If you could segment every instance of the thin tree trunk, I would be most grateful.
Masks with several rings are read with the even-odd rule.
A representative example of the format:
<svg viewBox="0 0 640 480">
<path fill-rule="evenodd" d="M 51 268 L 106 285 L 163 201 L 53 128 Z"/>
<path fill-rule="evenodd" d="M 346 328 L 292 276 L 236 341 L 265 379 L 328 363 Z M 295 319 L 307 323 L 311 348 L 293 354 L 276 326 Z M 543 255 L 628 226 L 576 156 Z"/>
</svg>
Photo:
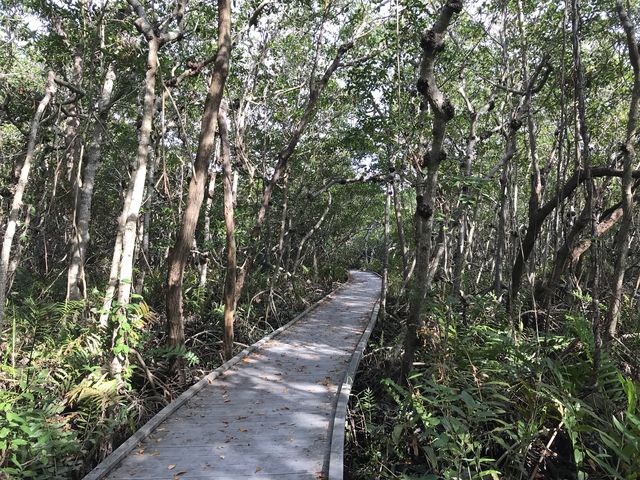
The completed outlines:
<svg viewBox="0 0 640 480">
<path fill-rule="evenodd" d="M 65 158 L 67 177 L 67 181 L 72 181 L 73 170 L 77 162 L 79 154 L 81 150 L 81 142 L 79 133 L 80 125 L 80 112 L 79 97 L 76 93 L 76 99 L 69 105 L 68 112 L 68 117 L 64 135 L 65 153 Z M 79 48 L 74 52 L 73 59 L 73 71 L 72 76 L 74 85 L 80 88 L 83 77 L 83 58 Z"/>
<path fill-rule="evenodd" d="M 101 149 L 105 131 L 104 126 L 107 120 L 107 116 L 112 96 L 115 74 L 111 64 L 106 75 L 92 130 L 92 134 L 87 151 L 84 156 L 81 180 L 78 183 L 77 195 L 74 207 L 74 232 L 72 236 L 69 256 L 70 261 L 67 279 L 67 300 L 78 300 L 84 297 L 86 290 L 84 267 L 88 245 L 90 240 L 89 229 L 92 211 L 92 203 L 95 177 L 101 160 Z"/>
<path fill-rule="evenodd" d="M 53 71 L 50 70 L 45 88 L 45 94 L 39 103 L 33 118 L 31 124 L 25 159 L 22 163 L 5 230 L 0 258 L 0 338 L 2 335 L 5 306 L 7 291 L 8 272 L 13 242 L 20 214 L 23 204 L 23 198 L 27 185 L 34 155 L 35 154 L 37 137 L 43 115 L 45 110 L 50 102 L 56 91 L 55 77 Z"/>
<path fill-rule="evenodd" d="M 274 300 L 274 293 L 281 273 L 286 268 L 285 257 L 285 242 L 287 235 L 288 213 L 288 183 L 289 175 L 286 171 L 283 176 L 283 203 L 280 224 L 280 229 L 276 254 L 276 259 L 273 272 L 270 279 L 269 286 L 269 304 L 265 314 L 265 322 L 268 322 L 269 316 L 272 311 L 277 318 L 277 312 Z"/>
<path fill-rule="evenodd" d="M 427 170 L 424 186 L 416 187 L 416 212 L 415 216 L 416 254 L 416 265 L 417 273 L 412 286 L 412 293 L 406 332 L 403 344 L 404 352 L 401 362 L 400 380 L 404 381 L 411 370 L 418 340 L 417 333 L 422 314 L 425 298 L 430 286 L 427 282 L 427 278 L 431 252 L 434 201 L 437 187 L 438 169 L 444 156 L 443 147 L 446 125 L 455 115 L 454 107 L 437 86 L 434 71 L 436 54 L 443 49 L 446 31 L 453 16 L 462 10 L 462 2 L 458 0 L 449 0 L 440 10 L 435 23 L 421 38 L 422 55 L 417 89 L 430 106 L 434 116 L 433 121 L 431 147 L 424 159 Z"/>
<path fill-rule="evenodd" d="M 181 227 L 174 246 L 171 250 L 168 260 L 167 289 L 166 303 L 168 340 L 170 346 L 184 345 L 183 305 L 182 288 L 184 271 L 188 260 L 205 191 L 207 174 L 215 142 L 215 132 L 218 121 L 218 114 L 229 69 L 229 62 L 231 51 L 231 0 L 218 0 L 218 53 L 216 58 L 203 113 L 199 142 L 188 192 L 186 206 L 182 219 Z"/>
<path fill-rule="evenodd" d="M 7 283 L 6 290 L 7 292 L 11 291 L 12 286 L 15 279 L 15 273 L 20 263 L 26 241 L 23 241 L 22 238 L 28 239 L 29 235 L 29 231 L 31 219 L 31 205 L 27 204 L 25 211 L 25 218 L 22 227 L 22 233 L 19 237 L 16 247 L 15 252 L 12 257 L 7 272 Z"/>
<path fill-rule="evenodd" d="M 132 187 L 128 208 L 123 209 L 123 228 L 122 249 L 118 277 L 118 304 L 122 308 L 129 304 L 132 287 L 134 250 L 136 243 L 138 219 L 140 210 L 142 204 L 147 173 L 153 117 L 155 110 L 155 87 L 158 69 L 158 53 L 160 46 L 160 40 L 155 37 L 148 41 L 149 46 L 147 64 L 147 71 L 145 81 L 145 96 L 135 169 L 130 180 Z"/>
<path fill-rule="evenodd" d="M 144 195 L 154 114 L 156 110 L 156 94 L 155 89 L 159 65 L 158 54 L 163 45 L 182 39 L 182 24 L 186 0 L 176 0 L 176 11 L 175 18 L 179 29 L 170 32 L 164 31 L 158 33 L 159 27 L 149 21 L 140 0 L 127 0 L 137 17 L 134 23 L 139 32 L 144 36 L 148 43 L 147 66 L 145 77 L 145 90 L 140 130 L 135 165 L 129 183 L 118 225 L 118 231 L 115 243 L 109 282 L 104 298 L 101 324 L 105 325 L 111 310 L 113 300 L 117 288 L 119 308 L 125 308 L 129 304 L 132 288 L 133 267 L 139 215 Z"/>
<path fill-rule="evenodd" d="M 233 355 L 234 327 L 236 300 L 235 290 L 236 286 L 237 262 L 235 232 L 233 184 L 233 175 L 230 156 L 229 139 L 225 111 L 221 107 L 219 115 L 219 127 L 221 147 L 221 154 L 223 173 L 224 207 L 224 214 L 226 234 L 226 249 L 227 253 L 226 270 L 224 289 L 224 324 L 223 347 L 224 359 L 229 360 Z"/>
<path fill-rule="evenodd" d="M 632 96 L 629 109 L 626 137 L 623 151 L 624 165 L 621 186 L 623 215 L 616 240 L 616 259 L 613 280 L 613 291 L 606 317 L 608 338 L 615 338 L 620 315 L 626 267 L 633 214 L 632 171 L 636 157 L 635 146 L 640 104 L 640 54 L 634 26 L 619 0 L 615 6 L 626 35 L 634 77 Z"/>
<path fill-rule="evenodd" d="M 210 260 L 211 251 L 209 250 L 212 239 L 211 228 L 211 218 L 214 194 L 215 192 L 216 172 L 210 167 L 207 194 L 207 198 L 205 208 L 203 247 L 204 252 L 200 260 L 200 267 L 199 286 L 202 290 L 206 287 L 208 271 Z"/>
<path fill-rule="evenodd" d="M 494 270 L 493 289 L 496 297 L 500 298 L 502 294 L 503 284 L 502 271 L 504 260 L 506 245 L 506 231 L 507 219 L 508 197 L 508 189 L 507 184 L 509 177 L 509 169 L 510 163 L 516 152 L 516 140 L 517 128 L 510 127 L 506 142 L 506 150 L 502 160 L 502 171 L 500 179 L 500 206 L 498 212 L 498 219 L 496 231 L 496 245 L 494 257 Z"/>
<path fill-rule="evenodd" d="M 389 242 L 390 224 L 390 205 L 392 193 L 389 184 L 386 184 L 384 193 L 385 195 L 384 220 L 384 241 L 383 264 L 383 269 L 381 291 L 381 300 L 380 311 L 381 319 L 384 321 L 386 317 L 386 306 L 387 304 L 386 299 L 388 291 L 388 282 L 389 274 L 388 276 L 389 264 L 389 250 L 390 246 Z"/>
<path fill-rule="evenodd" d="M 403 286 L 408 279 L 409 271 L 409 263 L 407 249 L 407 245 L 402 218 L 402 209 L 396 176 L 394 175 L 391 185 L 394 205 L 394 213 L 396 224 L 396 228 L 398 236 L 399 246 L 401 254 L 403 279 Z"/>
<path fill-rule="evenodd" d="M 457 246 L 454 255 L 453 286 L 453 294 L 458 296 L 462 295 L 461 291 L 463 274 L 465 265 L 467 238 L 468 220 L 468 203 L 469 187 L 464 179 L 460 192 L 459 205 L 458 235 Z M 462 175 L 466 180 L 471 174 L 471 166 L 475 160 L 476 156 L 477 130 L 478 114 L 469 101 L 467 106 L 470 111 L 471 117 L 464 161 L 461 166 Z"/>
<path fill-rule="evenodd" d="M 298 246 L 294 263 L 292 270 L 292 276 L 295 276 L 297 270 L 301 263 L 301 255 L 304 247 L 306 243 L 321 226 L 330 210 L 332 203 L 332 196 L 330 192 L 328 194 L 328 201 L 327 205 L 325 209 L 318 220 L 312 227 L 303 237 L 300 242 Z"/>
</svg>

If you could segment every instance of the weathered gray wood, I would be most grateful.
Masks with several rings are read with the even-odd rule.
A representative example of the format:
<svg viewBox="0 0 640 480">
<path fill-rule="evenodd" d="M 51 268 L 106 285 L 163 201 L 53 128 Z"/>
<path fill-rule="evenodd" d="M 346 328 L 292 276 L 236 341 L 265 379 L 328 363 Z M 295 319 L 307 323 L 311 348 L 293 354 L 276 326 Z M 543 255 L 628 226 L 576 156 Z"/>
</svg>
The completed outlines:
<svg viewBox="0 0 640 480">
<path fill-rule="evenodd" d="M 358 343 L 347 368 L 344 379 L 339 391 L 336 407 L 333 415 L 333 419 L 330 433 L 331 437 L 329 457 L 328 476 L 329 480 L 343 480 L 344 468 L 344 434 L 348 402 L 351 390 L 358 366 L 376 322 L 381 302 L 377 302 L 371 314 L 370 320 Z"/>
<path fill-rule="evenodd" d="M 129 442 L 128 450 L 109 462 L 109 458 L 84 479 L 227 479 L 231 480 L 248 478 L 317 479 L 326 478 L 329 471 L 329 453 L 335 428 L 344 427 L 344 412 L 333 425 L 339 393 L 346 394 L 354 372 L 346 374 L 357 362 L 372 323 L 372 313 L 379 297 L 380 279 L 373 274 L 353 271 L 350 276 L 350 281 L 295 323 L 253 346 L 214 376 L 205 377 L 194 391 L 162 416 L 144 427 L 145 433 Z"/>
</svg>

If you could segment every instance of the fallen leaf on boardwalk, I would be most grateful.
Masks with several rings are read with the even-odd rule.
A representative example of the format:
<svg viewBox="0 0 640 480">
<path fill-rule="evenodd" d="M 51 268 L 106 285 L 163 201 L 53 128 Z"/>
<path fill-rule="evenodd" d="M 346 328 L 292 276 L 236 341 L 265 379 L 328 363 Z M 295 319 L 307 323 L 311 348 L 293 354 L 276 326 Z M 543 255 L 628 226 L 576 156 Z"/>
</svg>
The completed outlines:
<svg viewBox="0 0 640 480">
<path fill-rule="evenodd" d="M 239 431 L 242 432 L 248 432 L 248 429 L 244 428 L 240 428 Z"/>
<path fill-rule="evenodd" d="M 258 467 L 256 468 L 254 473 L 257 473 L 263 469 L 260 467 Z"/>
<path fill-rule="evenodd" d="M 241 416 L 237 417 L 238 420 L 242 420 L 248 418 L 247 416 Z"/>
<path fill-rule="evenodd" d="M 224 455 L 220 455 L 219 457 L 220 459 L 224 459 L 226 457 Z"/>
<path fill-rule="evenodd" d="M 171 464 L 166 467 L 170 470 L 174 469 L 176 466 L 175 464 Z"/>
<path fill-rule="evenodd" d="M 283 390 L 283 394 L 284 392 L 285 394 L 289 392 L 288 391 L 289 389 L 285 387 Z"/>
<path fill-rule="evenodd" d="M 160 452 L 159 451 L 155 451 L 150 455 L 155 456 L 160 456 Z"/>
<path fill-rule="evenodd" d="M 137 453 L 140 455 L 143 455 L 145 451 L 145 449 L 143 448 L 141 449 L 139 449 Z"/>
<path fill-rule="evenodd" d="M 181 472 L 177 472 L 173 477 L 173 480 L 178 480 L 180 476 L 185 474 L 188 472 L 186 471 L 179 471 Z"/>
</svg>

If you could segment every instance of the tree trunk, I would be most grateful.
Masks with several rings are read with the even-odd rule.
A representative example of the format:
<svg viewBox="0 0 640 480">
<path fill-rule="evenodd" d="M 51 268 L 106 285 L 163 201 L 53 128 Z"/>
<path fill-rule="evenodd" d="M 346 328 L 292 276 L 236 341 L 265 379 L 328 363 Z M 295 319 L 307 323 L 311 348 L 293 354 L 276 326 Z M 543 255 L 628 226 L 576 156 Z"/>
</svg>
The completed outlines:
<svg viewBox="0 0 640 480">
<path fill-rule="evenodd" d="M 206 287 L 208 271 L 211 253 L 209 249 L 212 240 L 211 227 L 211 221 L 210 217 L 212 213 L 213 197 L 214 197 L 216 180 L 216 172 L 210 167 L 207 194 L 207 198 L 205 208 L 205 212 L 203 244 L 203 254 L 200 260 L 200 265 L 199 286 L 202 290 Z"/>
<path fill-rule="evenodd" d="M 176 18 L 178 30 L 170 32 L 160 31 L 159 25 L 151 25 L 139 0 L 127 0 L 137 17 L 134 23 L 139 32 L 144 36 L 148 43 L 147 66 L 145 77 L 145 92 L 135 165 L 129 183 L 118 225 L 118 232 L 116 237 L 109 281 L 104 299 L 101 317 L 101 324 L 106 325 L 111 309 L 114 296 L 117 288 L 119 308 L 125 308 L 129 304 L 132 288 L 134 256 L 137 236 L 137 226 L 145 188 L 154 114 L 156 110 L 156 94 L 155 89 L 159 65 L 158 54 L 162 46 L 182 38 L 182 22 L 184 18 L 184 0 L 176 0 Z"/>
<path fill-rule="evenodd" d="M 69 105 L 67 122 L 64 135 L 65 153 L 66 172 L 67 181 L 71 181 L 74 167 L 77 163 L 78 157 L 80 153 L 82 144 L 79 133 L 80 125 L 80 115 L 81 111 L 79 103 L 79 97 L 77 94 L 75 100 Z M 80 87 L 82 82 L 83 74 L 83 58 L 79 47 L 73 55 L 73 69 L 72 78 L 75 86 Z"/>
<path fill-rule="evenodd" d="M 86 285 L 84 273 L 84 265 L 88 246 L 90 239 L 89 231 L 92 209 L 92 203 L 95 177 L 101 160 L 101 148 L 105 132 L 104 127 L 107 120 L 107 115 L 111 101 L 115 76 L 113 65 L 109 65 L 96 113 L 97 117 L 93 124 L 92 133 L 84 159 L 81 179 L 79 183 L 74 206 L 74 232 L 72 236 L 69 256 L 70 260 L 67 278 L 67 300 L 78 300 L 85 297 Z"/>
<path fill-rule="evenodd" d="M 508 197 L 508 189 L 507 185 L 509 178 L 509 169 L 511 161 L 516 152 L 516 137 L 517 129 L 510 127 L 506 142 L 506 150 L 502 162 L 502 171 L 500 179 L 500 202 L 496 232 L 496 238 L 494 262 L 494 269 L 493 290 L 497 298 L 501 298 L 503 289 L 502 270 L 504 261 L 506 246 L 506 231 L 507 219 Z"/>
<path fill-rule="evenodd" d="M 158 53 L 160 45 L 159 39 L 153 37 L 149 42 L 149 46 L 145 84 L 145 96 L 135 169 L 130 180 L 132 188 L 128 208 L 123 209 L 123 227 L 122 250 L 118 277 L 118 304 L 122 308 L 129 304 L 132 287 L 133 275 L 133 263 L 137 234 L 137 228 L 140 209 L 142 204 L 147 173 L 153 117 L 155 110 L 155 87 L 158 69 Z"/>
<path fill-rule="evenodd" d="M 396 228 L 398 236 L 399 246 L 401 254 L 403 279 L 403 286 L 408 279 L 409 271 L 409 264 L 407 250 L 407 246 L 403 223 L 402 220 L 402 209 L 398 187 L 397 179 L 394 175 L 391 185 L 394 205 L 394 212 L 396 224 Z"/>
<path fill-rule="evenodd" d="M 405 381 L 413 365 L 413 360 L 417 346 L 417 331 L 421 318 L 425 298 L 430 286 L 427 281 L 431 252 L 434 201 L 436 196 L 438 172 L 439 166 L 444 157 L 443 147 L 446 125 L 455 115 L 454 107 L 437 86 L 434 71 L 436 54 L 443 49 L 445 34 L 453 15 L 460 12 L 462 8 L 462 2 L 458 0 L 449 0 L 440 10 L 435 23 L 421 38 L 422 55 L 417 89 L 430 106 L 433 113 L 433 120 L 431 148 L 424 158 L 427 170 L 424 186 L 416 188 L 415 234 L 416 238 L 416 276 L 412 286 L 412 293 L 407 324 L 407 329 L 403 343 L 404 351 L 401 362 L 401 381 Z"/>
<path fill-rule="evenodd" d="M 223 347 L 224 358 L 228 360 L 232 358 L 233 354 L 235 307 L 236 307 L 236 281 L 237 265 L 235 231 L 234 212 L 233 175 L 230 156 L 229 139 L 225 111 L 221 108 L 219 116 L 219 126 L 223 175 L 224 205 L 224 214 L 226 234 L 226 249 L 227 253 L 226 270 L 224 289 L 224 324 Z"/>
<path fill-rule="evenodd" d="M 196 156 L 195 160 L 180 231 L 168 259 L 167 292 L 166 302 L 168 341 L 170 346 L 184 345 L 184 338 L 182 285 L 184 272 L 188 259 L 205 191 L 208 170 L 215 143 L 215 132 L 218 121 L 218 114 L 229 69 L 229 62 L 231 51 L 231 0 L 218 0 L 218 51 L 205 104 Z"/>
<path fill-rule="evenodd" d="M 615 339 L 620 315 L 624 282 L 633 214 L 632 172 L 636 158 L 635 147 L 637 126 L 640 106 L 640 54 L 634 26 L 619 0 L 615 6 L 626 35 L 634 77 L 632 96 L 629 109 L 626 140 L 623 149 L 624 166 L 621 186 L 623 215 L 616 240 L 616 259 L 613 280 L 613 291 L 606 317 L 607 325 L 607 336 Z"/>
<path fill-rule="evenodd" d="M 381 319 L 384 321 L 386 317 L 386 299 L 388 291 L 389 250 L 390 246 L 389 242 L 390 224 L 390 204 L 392 192 L 386 183 L 384 191 L 385 196 L 384 219 L 384 241 L 383 264 L 383 269 L 381 291 L 381 300 L 380 311 Z"/>
<path fill-rule="evenodd" d="M 303 237 L 300 242 L 298 246 L 294 263 L 292 270 L 292 276 L 295 276 L 297 270 L 301 263 L 301 255 L 304 247 L 306 243 L 321 226 L 330 210 L 332 203 L 332 196 L 330 192 L 328 194 L 328 201 L 327 205 L 325 209 L 318 220 L 312 227 Z"/>
<path fill-rule="evenodd" d="M 50 70 L 45 88 L 45 94 L 39 103 L 31 123 L 25 159 L 22 163 L 5 230 L 0 258 L 0 338 L 2 335 L 6 296 L 8 292 L 6 290 L 8 278 L 8 272 L 13 241 L 17 227 L 18 221 L 23 204 L 23 198 L 29 178 L 32 163 L 36 148 L 36 144 L 38 132 L 42 118 L 44 112 L 50 102 L 56 91 L 55 77 L 53 72 Z"/>
</svg>

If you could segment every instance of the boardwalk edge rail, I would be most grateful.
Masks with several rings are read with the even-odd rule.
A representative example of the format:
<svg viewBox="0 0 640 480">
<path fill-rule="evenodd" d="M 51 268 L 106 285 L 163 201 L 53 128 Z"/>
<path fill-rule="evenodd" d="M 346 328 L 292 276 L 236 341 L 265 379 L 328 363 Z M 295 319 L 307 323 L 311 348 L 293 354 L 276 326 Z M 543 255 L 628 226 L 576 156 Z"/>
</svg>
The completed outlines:
<svg viewBox="0 0 640 480">
<path fill-rule="evenodd" d="M 340 290 L 351 282 L 353 277 L 349 270 L 347 282 L 341 284 L 328 294 L 313 304 L 286 324 L 282 326 L 243 350 L 231 359 L 212 371 L 186 390 L 177 398 L 171 402 L 150 419 L 130 437 L 86 475 L 82 480 L 101 480 L 107 475 L 142 441 L 147 437 L 168 418 L 201 390 L 216 378 L 267 342 L 286 330 L 324 303 L 335 296 Z"/>
<path fill-rule="evenodd" d="M 337 395 L 337 400 L 332 423 L 330 427 L 331 434 L 329 455 L 328 460 L 328 480 L 343 480 L 344 472 L 344 449 L 345 427 L 347 408 L 351 390 L 357 370 L 370 336 L 375 326 L 377 320 L 380 307 L 380 299 L 378 299 L 372 310 L 369 322 L 365 330 L 362 334 L 354 352 Z"/>
</svg>

